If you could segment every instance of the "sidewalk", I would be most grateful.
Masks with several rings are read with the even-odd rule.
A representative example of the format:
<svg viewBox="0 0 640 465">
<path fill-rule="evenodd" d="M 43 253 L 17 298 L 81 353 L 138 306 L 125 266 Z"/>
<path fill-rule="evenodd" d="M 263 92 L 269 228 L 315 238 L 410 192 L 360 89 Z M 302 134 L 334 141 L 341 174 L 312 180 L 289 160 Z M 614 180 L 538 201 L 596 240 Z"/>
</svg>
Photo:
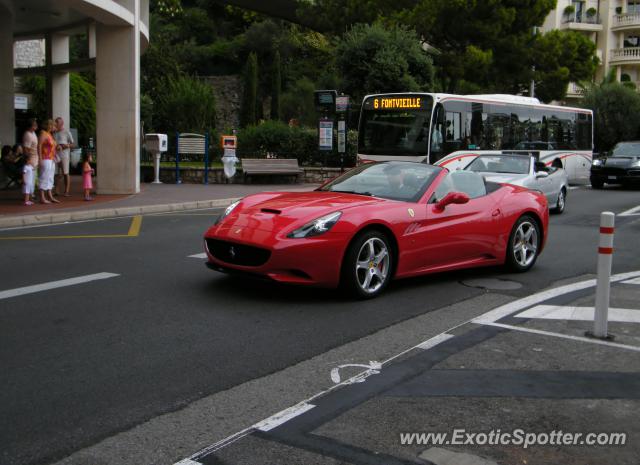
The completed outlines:
<svg viewBox="0 0 640 465">
<path fill-rule="evenodd" d="M 640 450 L 640 332 L 640 272 L 612 277 L 609 332 L 616 336 L 613 341 L 585 338 L 585 331 L 592 329 L 595 284 L 587 278 L 502 305 L 463 325 L 444 332 L 362 374 L 344 382 L 340 388 L 311 399 L 256 424 L 247 436 L 226 446 L 196 454 L 186 464 L 228 463 L 254 465 L 291 462 L 327 465 L 339 463 L 469 465 L 555 464 L 574 465 L 637 465 Z M 606 440 L 620 441 L 624 434 L 624 445 L 610 444 Z M 520 430 L 522 441 L 518 445 L 515 433 Z"/>
<path fill-rule="evenodd" d="M 189 184 L 141 184 L 141 193 L 133 195 L 94 195 L 94 201 L 88 202 L 83 200 L 81 176 L 72 176 L 71 197 L 59 196 L 60 204 L 44 205 L 37 203 L 32 206 L 23 206 L 22 195 L 19 189 L 0 190 L 0 228 L 17 227 L 44 224 L 51 224 L 111 217 L 164 212 L 189 209 L 223 207 L 243 196 L 264 191 L 307 191 L 316 188 L 316 184 L 269 184 L 263 185 L 245 184 L 211 184 L 207 185 Z"/>
</svg>

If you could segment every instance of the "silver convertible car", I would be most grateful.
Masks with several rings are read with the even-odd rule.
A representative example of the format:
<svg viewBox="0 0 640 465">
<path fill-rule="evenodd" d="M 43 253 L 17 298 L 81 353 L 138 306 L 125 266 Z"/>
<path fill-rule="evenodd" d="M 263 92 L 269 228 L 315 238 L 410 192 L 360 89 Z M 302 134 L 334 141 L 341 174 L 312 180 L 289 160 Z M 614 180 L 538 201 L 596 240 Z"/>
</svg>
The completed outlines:
<svg viewBox="0 0 640 465">
<path fill-rule="evenodd" d="M 562 167 L 548 166 L 543 162 L 538 161 L 534 155 L 524 154 L 508 154 L 497 152 L 499 153 L 485 153 L 480 155 L 463 169 L 476 172 L 483 175 L 487 181 L 512 184 L 543 192 L 547 198 L 550 209 L 557 213 L 562 213 L 565 208 L 568 185 L 568 177 L 566 172 Z"/>
</svg>

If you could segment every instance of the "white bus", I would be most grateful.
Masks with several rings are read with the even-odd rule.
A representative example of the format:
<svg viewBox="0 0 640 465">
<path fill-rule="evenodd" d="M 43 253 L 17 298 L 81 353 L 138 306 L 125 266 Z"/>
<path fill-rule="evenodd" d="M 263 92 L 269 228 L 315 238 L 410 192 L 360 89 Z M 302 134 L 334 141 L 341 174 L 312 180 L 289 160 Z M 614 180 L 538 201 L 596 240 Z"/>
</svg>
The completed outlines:
<svg viewBox="0 0 640 465">
<path fill-rule="evenodd" d="M 593 115 L 591 110 L 541 104 L 536 98 L 507 95 L 457 95 L 433 93 L 395 93 L 366 96 L 363 101 L 359 120 L 358 162 L 389 160 L 409 160 L 441 165 L 451 169 L 463 168 L 484 151 L 534 152 L 539 159 L 549 165 L 562 166 L 567 172 L 570 182 L 588 182 L 593 153 Z"/>
</svg>

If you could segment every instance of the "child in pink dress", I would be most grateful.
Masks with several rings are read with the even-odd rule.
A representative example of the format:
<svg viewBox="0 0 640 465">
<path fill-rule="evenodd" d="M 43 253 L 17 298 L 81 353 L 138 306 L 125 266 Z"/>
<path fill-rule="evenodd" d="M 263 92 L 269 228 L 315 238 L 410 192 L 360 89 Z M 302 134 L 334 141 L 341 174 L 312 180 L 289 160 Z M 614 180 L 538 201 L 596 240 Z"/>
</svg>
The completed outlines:
<svg viewBox="0 0 640 465">
<path fill-rule="evenodd" d="M 84 200 L 87 201 L 92 201 L 93 199 L 90 195 L 93 187 L 92 180 L 92 175 L 94 171 L 90 164 L 92 158 L 90 153 L 85 153 L 83 156 L 83 178 Z"/>
</svg>

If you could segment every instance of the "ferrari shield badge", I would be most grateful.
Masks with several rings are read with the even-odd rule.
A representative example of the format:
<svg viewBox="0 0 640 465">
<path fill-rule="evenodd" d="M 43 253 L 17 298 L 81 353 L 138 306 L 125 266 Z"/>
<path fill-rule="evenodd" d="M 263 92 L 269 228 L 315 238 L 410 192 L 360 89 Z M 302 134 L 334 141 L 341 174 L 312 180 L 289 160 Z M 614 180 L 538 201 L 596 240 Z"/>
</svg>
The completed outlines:
<svg viewBox="0 0 640 465">
<path fill-rule="evenodd" d="M 415 213 L 413 209 L 412 208 L 408 208 L 408 212 L 409 216 L 413 218 L 415 215 Z"/>
</svg>

